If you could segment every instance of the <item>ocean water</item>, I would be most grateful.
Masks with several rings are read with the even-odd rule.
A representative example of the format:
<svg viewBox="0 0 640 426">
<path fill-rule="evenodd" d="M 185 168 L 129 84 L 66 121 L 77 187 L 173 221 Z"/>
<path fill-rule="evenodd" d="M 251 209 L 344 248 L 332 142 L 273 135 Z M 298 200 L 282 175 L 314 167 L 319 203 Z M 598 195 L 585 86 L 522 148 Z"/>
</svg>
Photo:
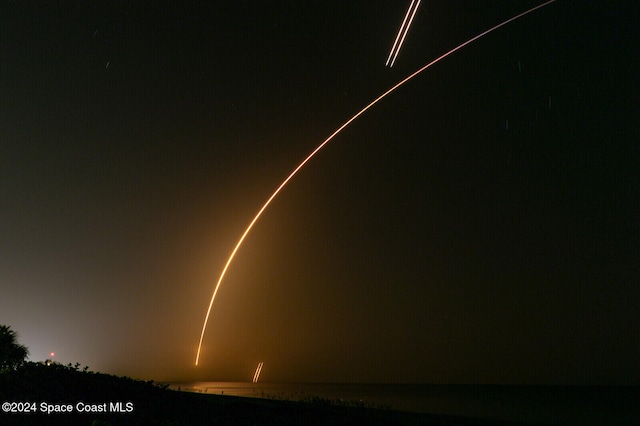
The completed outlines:
<svg viewBox="0 0 640 426">
<path fill-rule="evenodd" d="M 204 382 L 177 383 L 170 383 L 170 389 L 221 395 L 300 401 L 319 399 L 345 405 L 361 405 L 374 408 L 382 408 L 405 411 L 461 416 L 538 424 L 633 424 L 640 425 L 640 387 L 552 386 L 468 385 L 374 384 L 287 383 Z"/>
</svg>

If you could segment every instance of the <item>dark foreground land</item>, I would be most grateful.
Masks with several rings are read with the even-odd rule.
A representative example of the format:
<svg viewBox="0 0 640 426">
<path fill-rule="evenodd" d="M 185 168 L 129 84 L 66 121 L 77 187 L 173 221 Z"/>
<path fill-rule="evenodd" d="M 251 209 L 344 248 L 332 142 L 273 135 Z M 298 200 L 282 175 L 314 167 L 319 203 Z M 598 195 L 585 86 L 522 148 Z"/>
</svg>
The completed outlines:
<svg viewBox="0 0 640 426">
<path fill-rule="evenodd" d="M 15 371 L 0 375 L 0 401 L 3 405 L 0 414 L 0 424 L 35 424 L 93 425 L 97 426 L 150 424 L 165 425 L 495 425 L 505 425 L 513 423 L 496 422 L 458 417 L 398 412 L 362 407 L 336 406 L 327 401 L 307 402 L 293 402 L 190 393 L 173 391 L 153 383 L 91 372 L 80 371 L 78 367 L 29 363 Z M 46 410 L 66 410 L 71 412 L 53 412 L 47 415 Z"/>
</svg>

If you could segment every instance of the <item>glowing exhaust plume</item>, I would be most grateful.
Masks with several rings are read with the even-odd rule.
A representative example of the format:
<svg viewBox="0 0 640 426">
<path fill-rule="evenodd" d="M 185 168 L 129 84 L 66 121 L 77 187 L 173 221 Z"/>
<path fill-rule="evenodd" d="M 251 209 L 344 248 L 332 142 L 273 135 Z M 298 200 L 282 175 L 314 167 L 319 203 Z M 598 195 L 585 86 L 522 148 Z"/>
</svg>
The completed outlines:
<svg viewBox="0 0 640 426">
<path fill-rule="evenodd" d="M 341 131 L 364 113 L 388 95 L 424 71 L 445 58 L 468 45 L 503 26 L 524 16 L 536 10 L 555 2 L 555 0 L 550 0 L 517 15 L 477 35 L 461 44 L 437 58 L 416 71 L 389 89 L 366 106 L 341 126 L 307 156 L 288 176 L 277 188 L 260 209 L 248 226 L 237 243 L 230 255 L 223 269 L 215 287 L 207 311 L 202 329 L 196 356 L 195 365 L 198 365 L 202 344 L 208 321 L 214 301 L 223 279 L 234 257 L 250 231 L 265 210 L 273 200 L 287 184 L 298 172 L 304 166 Z"/>
<path fill-rule="evenodd" d="M 256 369 L 252 382 L 255 383 L 257 383 L 263 366 L 264 362 L 259 362 Z"/>
<path fill-rule="evenodd" d="M 415 1 L 417 0 L 412 0 L 412 1 L 407 12 L 399 30 L 388 58 L 384 66 L 392 67 L 394 64 L 396 59 L 402 45 L 414 18 L 415 14 L 417 11 L 421 0 Z M 413 7 L 415 2 L 415 8 Z M 407 22 L 408 17 L 409 19 L 408 23 Z M 410 19 L 409 15 L 411 15 Z"/>
</svg>

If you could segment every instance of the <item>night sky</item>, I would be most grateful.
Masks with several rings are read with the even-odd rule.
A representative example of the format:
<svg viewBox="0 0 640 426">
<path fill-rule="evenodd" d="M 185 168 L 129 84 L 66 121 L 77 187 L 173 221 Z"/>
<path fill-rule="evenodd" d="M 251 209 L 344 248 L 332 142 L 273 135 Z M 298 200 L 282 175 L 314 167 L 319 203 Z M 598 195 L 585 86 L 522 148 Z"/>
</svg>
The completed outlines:
<svg viewBox="0 0 640 426">
<path fill-rule="evenodd" d="M 253 229 L 231 265 L 214 305 L 198 367 L 193 366 L 202 324 L 213 288 L 232 248 L 257 211 L 289 172 L 331 133 L 373 99 L 420 67 L 479 33 L 542 2 L 529 1 L 423 1 L 393 69 L 383 66 L 410 1 L 281 1 L 35 2 L 11 0 L 0 3 L 0 324 L 10 325 L 30 351 L 30 359 L 80 363 L 96 371 L 156 380 L 251 380 L 257 362 L 264 361 L 261 381 L 338 382 L 625 384 L 640 382 L 640 17 L 638 2 L 557 1 L 465 47 L 406 84 L 353 123 L 312 160 L 278 196 Z"/>
</svg>

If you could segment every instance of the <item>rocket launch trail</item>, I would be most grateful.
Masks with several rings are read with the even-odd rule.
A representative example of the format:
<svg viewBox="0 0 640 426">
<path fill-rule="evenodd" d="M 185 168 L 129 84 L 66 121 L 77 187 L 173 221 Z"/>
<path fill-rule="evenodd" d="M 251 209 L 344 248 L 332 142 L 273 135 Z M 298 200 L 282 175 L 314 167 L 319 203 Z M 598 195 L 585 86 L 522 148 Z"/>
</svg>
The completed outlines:
<svg viewBox="0 0 640 426">
<path fill-rule="evenodd" d="M 213 305 L 221 284 L 229 267 L 242 244 L 253 227 L 270 204 L 295 175 L 322 149 L 337 135 L 345 128 L 380 101 L 400 87 L 432 66 L 461 49 L 496 30 L 537 10 L 555 2 L 555 0 L 549 0 L 539 5 L 527 10 L 504 21 L 475 36 L 452 49 L 425 65 L 402 80 L 376 98 L 358 112 L 336 130 L 310 153 L 282 182 L 275 190 L 262 206 L 244 231 L 229 257 L 222 271 L 214 289 L 206 314 L 202 328 L 194 365 L 198 366 L 204 336 Z"/>
</svg>

